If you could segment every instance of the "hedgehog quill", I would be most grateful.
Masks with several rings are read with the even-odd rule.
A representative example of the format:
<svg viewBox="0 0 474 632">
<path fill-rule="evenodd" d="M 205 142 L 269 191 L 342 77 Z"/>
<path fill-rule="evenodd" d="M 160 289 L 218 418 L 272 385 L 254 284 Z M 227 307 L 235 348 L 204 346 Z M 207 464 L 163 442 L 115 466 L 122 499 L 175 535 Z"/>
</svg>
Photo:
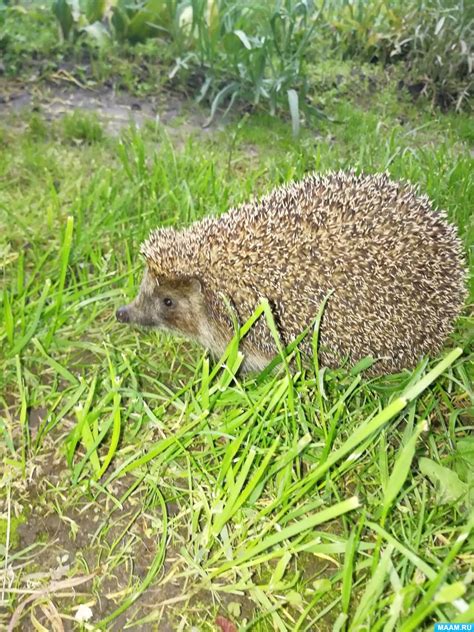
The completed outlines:
<svg viewBox="0 0 474 632">
<path fill-rule="evenodd" d="M 322 301 L 330 294 L 320 325 L 320 364 L 334 368 L 345 360 L 352 364 L 367 356 L 377 359 L 371 374 L 383 374 L 413 367 L 422 356 L 439 352 L 463 306 L 466 274 L 461 242 L 454 227 L 447 220 L 444 212 L 434 210 L 428 196 L 420 195 L 408 182 L 393 182 L 387 174 L 357 175 L 352 172 L 338 172 L 322 176 L 312 174 L 299 181 L 277 188 L 262 198 L 239 206 L 216 218 L 205 218 L 182 230 L 163 228 L 153 231 L 141 248 L 147 267 L 137 298 L 131 303 L 118 309 L 115 316 L 121 322 L 161 328 L 196 340 L 217 356 L 223 352 L 234 332 L 229 304 L 241 325 L 249 318 L 263 297 L 268 298 L 283 344 L 288 344 L 314 321 Z M 275 342 L 263 316 L 254 325 L 240 344 L 245 357 L 244 370 L 261 370 L 277 353 Z M 309 340 L 301 344 L 309 353 L 311 344 Z"/>
</svg>

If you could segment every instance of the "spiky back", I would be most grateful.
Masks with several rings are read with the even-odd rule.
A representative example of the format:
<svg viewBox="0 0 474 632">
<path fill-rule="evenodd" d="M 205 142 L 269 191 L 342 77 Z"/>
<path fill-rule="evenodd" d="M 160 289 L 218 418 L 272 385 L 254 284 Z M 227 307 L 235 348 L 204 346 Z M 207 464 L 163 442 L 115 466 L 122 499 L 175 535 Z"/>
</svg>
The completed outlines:
<svg viewBox="0 0 474 632">
<path fill-rule="evenodd" d="M 241 319 L 245 320 L 253 312 L 260 297 L 266 296 L 271 302 L 284 342 L 291 340 L 314 319 L 321 302 L 330 290 L 334 290 L 326 308 L 321 329 L 322 360 L 333 365 L 346 356 L 355 361 L 368 354 L 387 358 L 379 370 L 392 370 L 411 365 L 424 353 L 438 351 L 461 308 L 465 294 L 462 249 L 454 227 L 448 223 L 443 212 L 434 211 L 427 197 L 416 192 L 408 183 L 391 181 L 386 174 L 367 175 L 339 172 L 322 177 L 312 174 L 298 182 L 277 188 L 260 200 L 242 205 L 217 218 L 207 218 L 184 230 L 157 229 L 141 247 L 151 271 L 159 277 L 199 277 L 213 296 L 222 293 L 233 302 Z M 252 343 L 266 353 L 274 349 L 273 340 L 264 323 L 260 322 L 251 334 Z M 226 319 L 224 303 L 213 305 L 213 317 Z"/>
</svg>

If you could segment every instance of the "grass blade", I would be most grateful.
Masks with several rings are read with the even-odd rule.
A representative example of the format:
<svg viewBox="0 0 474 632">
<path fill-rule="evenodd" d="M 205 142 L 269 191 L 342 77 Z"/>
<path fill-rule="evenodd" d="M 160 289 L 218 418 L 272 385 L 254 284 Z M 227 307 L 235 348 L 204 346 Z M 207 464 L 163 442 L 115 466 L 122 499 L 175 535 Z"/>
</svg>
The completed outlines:
<svg viewBox="0 0 474 632">
<path fill-rule="evenodd" d="M 39 300 L 32 321 L 25 334 L 17 343 L 11 351 L 11 355 L 14 356 L 20 353 L 36 332 L 40 322 L 41 316 L 51 285 L 50 279 L 47 279 L 45 283 Z"/>
<path fill-rule="evenodd" d="M 299 104 L 299 99 L 297 91 L 293 89 L 289 89 L 287 92 L 288 97 L 288 101 L 292 125 L 293 137 L 299 137 L 300 127 Z"/>
<path fill-rule="evenodd" d="M 313 528 L 318 525 L 331 520 L 338 516 L 353 510 L 359 507 L 359 502 L 358 498 L 354 496 L 316 514 L 307 517 L 300 521 L 285 528 L 278 532 L 274 533 L 247 550 L 235 559 L 225 564 L 211 573 L 210 576 L 214 577 L 235 566 L 239 566 L 254 558 L 267 549 L 285 540 L 305 532 Z"/>
</svg>

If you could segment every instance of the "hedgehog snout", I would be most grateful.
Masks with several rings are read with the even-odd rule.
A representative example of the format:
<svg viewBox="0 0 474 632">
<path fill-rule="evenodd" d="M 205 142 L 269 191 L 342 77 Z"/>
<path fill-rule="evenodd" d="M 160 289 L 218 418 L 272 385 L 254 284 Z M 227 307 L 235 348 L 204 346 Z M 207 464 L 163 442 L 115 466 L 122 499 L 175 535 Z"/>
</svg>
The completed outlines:
<svg viewBox="0 0 474 632">
<path fill-rule="evenodd" d="M 116 318 L 119 322 L 123 323 L 127 323 L 130 322 L 130 315 L 127 306 L 123 306 L 116 310 Z"/>
</svg>

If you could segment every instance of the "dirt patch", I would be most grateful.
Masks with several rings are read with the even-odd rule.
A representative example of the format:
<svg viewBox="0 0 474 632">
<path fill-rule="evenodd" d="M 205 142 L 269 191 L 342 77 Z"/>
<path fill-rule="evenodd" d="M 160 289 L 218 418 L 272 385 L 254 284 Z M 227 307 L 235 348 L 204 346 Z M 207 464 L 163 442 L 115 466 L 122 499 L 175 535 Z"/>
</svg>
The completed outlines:
<svg viewBox="0 0 474 632">
<path fill-rule="evenodd" d="M 11 502 L 10 513 L 22 517 L 15 524 L 8 555 L 7 573 L 3 582 L 4 600 L 0 605 L 0 629 L 6 629 L 16 610 L 18 623 L 14 630 L 31 630 L 34 618 L 49 630 L 77 630 L 76 612 L 81 605 L 91 609 L 93 622 L 98 622 L 112 613 L 135 591 L 146 576 L 163 542 L 163 515 L 159 505 L 149 504 L 140 489 L 128 495 L 136 479 L 127 475 L 107 486 L 107 493 L 100 493 L 97 488 L 84 484 L 72 485 L 62 448 L 67 433 L 57 428 L 46 436 L 40 453 L 29 457 L 25 477 L 14 481 L 10 489 Z M 211 626 L 218 612 L 226 616 L 227 604 L 238 601 L 249 620 L 254 614 L 254 604 L 244 596 L 220 595 L 216 602 L 216 593 L 201 589 L 182 576 L 184 560 L 181 549 L 186 546 L 186 529 L 180 525 L 179 507 L 172 501 L 167 506 L 168 521 L 175 523 L 166 540 L 164 562 L 153 582 L 127 610 L 107 625 L 108 630 L 138 629 L 171 632 L 177 629 L 183 616 L 186 622 L 201 619 L 205 611 Z M 43 409 L 28 411 L 32 422 L 43 417 Z M 0 500 L 0 515 L 7 516 L 6 498 Z M 114 500 L 128 496 L 120 507 Z M 62 628 L 54 625 L 60 620 Z M 147 622 L 136 623 L 147 617 Z"/>
<path fill-rule="evenodd" d="M 222 121 L 206 125 L 208 113 L 178 95 L 163 91 L 145 98 L 133 96 L 125 92 L 120 92 L 104 86 L 87 88 L 70 81 L 52 81 L 27 84 L 9 81 L 0 78 L 0 120 L 13 113 L 20 114 L 30 111 L 40 112 L 48 121 L 57 120 L 66 114 L 77 112 L 96 114 L 110 135 L 117 136 L 123 128 L 133 125 L 139 128 L 143 127 L 147 122 L 160 123 L 184 137 L 192 131 L 207 134 L 223 127 Z"/>
</svg>

